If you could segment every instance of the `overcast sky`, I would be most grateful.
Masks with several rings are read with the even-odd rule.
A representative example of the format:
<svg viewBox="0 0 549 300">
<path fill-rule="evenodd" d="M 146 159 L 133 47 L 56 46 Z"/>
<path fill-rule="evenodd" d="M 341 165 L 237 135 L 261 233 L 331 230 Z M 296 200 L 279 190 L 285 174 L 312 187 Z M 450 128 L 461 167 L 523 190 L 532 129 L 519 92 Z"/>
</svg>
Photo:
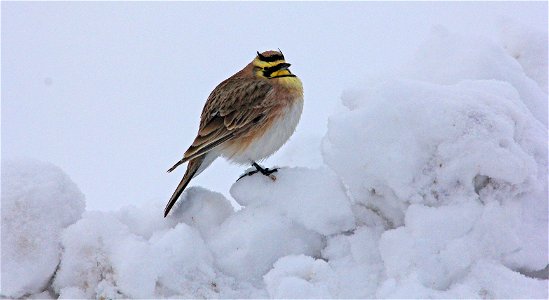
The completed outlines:
<svg viewBox="0 0 549 300">
<path fill-rule="evenodd" d="M 267 2 L 213 2 L 197 3 L 175 2 L 78 2 L 2 2 L 2 49 L 2 158 L 29 158 L 52 162 L 62 168 L 77 184 L 86 196 L 88 209 L 115 209 L 127 204 L 148 201 L 167 201 L 184 172 L 184 167 L 169 175 L 165 171 L 182 156 L 196 134 L 201 109 L 208 95 L 217 84 L 246 65 L 258 51 L 280 48 L 292 66 L 292 71 L 303 79 L 305 91 L 305 109 L 297 133 L 285 148 L 297 150 L 300 142 L 318 143 L 326 129 L 326 118 L 338 108 L 341 92 L 347 88 L 356 88 L 369 77 L 387 72 L 407 59 L 435 25 L 443 25 L 450 31 L 470 35 L 498 36 L 498 19 L 505 17 L 547 32 L 547 4 L 543 2 L 469 2 L 433 3 L 390 2 L 305 2 L 301 3 Z M 191 183 L 226 194 L 244 168 L 230 165 L 220 159 Z M 264 165 L 287 163 L 302 165 L 319 165 L 317 152 L 308 157 L 306 151 L 301 158 L 290 162 L 280 154 L 269 159 Z"/>
</svg>

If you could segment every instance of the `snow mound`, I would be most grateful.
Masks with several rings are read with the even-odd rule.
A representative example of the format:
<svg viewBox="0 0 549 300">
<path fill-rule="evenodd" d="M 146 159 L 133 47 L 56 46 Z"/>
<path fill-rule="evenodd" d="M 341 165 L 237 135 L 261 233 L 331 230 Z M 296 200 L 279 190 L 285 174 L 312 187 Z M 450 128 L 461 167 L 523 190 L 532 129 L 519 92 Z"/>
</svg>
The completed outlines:
<svg viewBox="0 0 549 300">
<path fill-rule="evenodd" d="M 547 37 L 534 31 L 509 24 L 503 27 L 502 32 L 505 47 L 487 38 L 481 37 L 462 36 L 448 32 L 445 28 L 437 27 L 433 30 L 431 37 L 425 41 L 403 73 L 405 78 L 431 82 L 439 84 L 455 84 L 465 80 L 495 80 L 507 82 L 516 89 L 522 100 L 536 118 L 547 127 L 547 112 L 548 106 L 547 91 L 543 83 L 537 84 L 543 80 L 542 72 L 547 76 Z M 517 34 L 516 31 L 527 31 L 531 34 Z M 520 56 L 521 52 L 525 56 Z"/>
<path fill-rule="evenodd" d="M 541 32 L 524 26 L 512 20 L 506 19 L 502 19 L 500 23 L 501 38 L 504 48 L 522 67 L 526 75 L 535 81 L 546 94 L 548 91 L 548 47 L 549 43 L 547 34 Z"/>
<path fill-rule="evenodd" d="M 264 276 L 266 287 L 271 297 L 280 299 L 285 298 L 330 298 L 331 296 L 327 283 L 329 282 L 328 277 L 333 274 L 330 266 L 325 261 L 318 259 L 316 260 L 311 257 L 303 255 L 294 255 L 281 258 L 275 263 L 272 270 Z"/>
<path fill-rule="evenodd" d="M 276 172 L 276 182 L 260 174 L 243 178 L 236 182 L 231 189 L 231 194 L 238 203 L 245 207 L 236 213 L 220 226 L 209 241 L 220 268 L 229 275 L 252 282 L 258 282 L 277 259 L 290 254 L 305 254 L 318 257 L 323 246 L 323 236 L 339 233 L 354 228 L 354 219 L 350 204 L 340 180 L 328 169 L 313 170 L 304 168 L 284 168 Z"/>
<path fill-rule="evenodd" d="M 121 298 L 125 297 L 138 298 L 152 298 L 159 294 L 169 296 L 190 297 L 200 295 L 210 298 L 213 294 L 209 284 L 216 277 L 212 266 L 213 260 L 197 230 L 184 223 L 180 223 L 172 228 L 157 231 L 148 239 L 130 232 L 130 229 L 112 214 L 96 212 L 86 214 L 83 218 L 64 232 L 62 242 L 64 249 L 62 262 L 53 285 L 62 298 L 72 298 L 82 295 L 86 298 Z M 83 231 L 87 233 L 86 239 L 81 237 Z"/>
<path fill-rule="evenodd" d="M 340 179 L 330 169 L 282 168 L 275 175 L 278 179 L 274 182 L 266 176 L 260 176 L 244 177 L 233 185 L 231 189 L 231 194 L 238 203 L 248 209 L 260 207 L 267 208 L 273 213 L 286 216 L 294 222 L 308 229 L 323 235 L 335 234 L 352 229 L 355 225 L 350 203 Z"/>
<path fill-rule="evenodd" d="M 519 97 L 517 92 L 509 84 L 495 81 L 465 81 L 455 85 L 442 85 L 406 80 L 386 82 L 363 93 L 360 98 L 352 99 L 353 109 L 330 119 L 323 147 L 325 161 L 347 184 L 356 201 L 380 209 L 392 225 L 402 225 L 406 204 L 421 203 L 436 205 L 455 203 L 476 197 L 482 190 L 486 192 L 497 187 L 493 192 L 513 187 L 506 196 L 517 195 L 531 191 L 543 192 L 547 150 L 544 142 L 546 129 L 534 119 Z"/>
<path fill-rule="evenodd" d="M 378 297 L 516 297 L 535 297 L 548 294 L 539 280 L 525 277 L 518 272 L 541 270 L 547 266 L 547 127 L 540 120 L 540 111 L 533 107 L 540 104 L 541 94 L 545 105 L 548 98 L 503 48 L 482 40 L 468 39 L 437 30 L 405 73 L 421 81 L 408 79 L 390 80 L 345 94 L 343 101 L 348 110 L 330 118 L 322 149 L 325 161 L 347 185 L 355 206 L 371 210 L 383 219 L 386 230 L 379 239 L 379 252 L 385 268 L 379 275 L 385 278 L 374 295 Z M 497 280 L 488 284 L 488 273 L 479 270 L 479 265 L 498 270 Z M 512 286 L 518 277 L 524 286 L 537 287 L 510 291 L 507 287 Z M 368 222 L 369 215 L 357 219 L 359 224 Z"/>
<path fill-rule="evenodd" d="M 229 202 L 220 194 L 201 188 L 194 187 L 188 189 L 184 194 L 181 202 L 166 219 L 157 216 L 163 209 L 162 203 L 158 202 L 147 204 L 141 207 L 130 206 L 113 213 L 97 212 L 87 212 L 80 221 L 65 230 L 62 237 L 63 259 L 52 286 L 61 298 L 153 298 L 158 296 L 192 298 L 199 297 L 210 298 L 219 295 L 216 281 L 221 281 L 220 286 L 225 282 L 230 283 L 229 279 L 218 278 L 211 252 L 204 241 L 233 211 Z M 86 238 L 82 238 L 82 232 L 86 232 Z"/>
<path fill-rule="evenodd" d="M 72 181 L 58 168 L 50 164 L 34 161 L 2 161 L 2 205 L 1 240 L 2 244 L 1 265 L 2 274 L 1 285 L 1 294 L 6 297 L 13 298 L 25 296 L 45 290 L 60 261 L 61 247 L 59 240 L 62 230 L 79 219 L 84 210 L 85 204 L 83 195 Z"/>
<path fill-rule="evenodd" d="M 61 235 L 51 239 L 58 248 L 53 268 L 44 279 L 49 280 L 55 270 L 61 252 L 61 262 L 48 289 L 61 298 L 88 298 L 221 297 L 266 297 L 268 292 L 264 289 L 263 276 L 272 269 L 274 263 L 288 255 L 304 255 L 320 257 L 327 236 L 333 236 L 355 228 L 355 222 L 350 202 L 338 177 L 330 169 L 283 168 L 277 173 L 278 179 L 274 181 L 259 174 L 241 179 L 230 189 L 237 201 L 245 207 L 236 213 L 223 195 L 197 187 L 189 188 L 183 195 L 180 203 L 166 219 L 159 217 L 164 205 L 160 202 L 148 203 L 141 207 L 129 206 L 115 212 L 86 212 L 79 220 L 62 231 Z M 34 290 L 26 289 L 27 294 L 38 293 L 46 289 L 45 283 Z M 34 295 L 40 297 L 50 295 L 46 293 Z"/>
<path fill-rule="evenodd" d="M 503 45 L 486 39 L 457 36 L 438 28 L 419 50 L 414 60 L 393 78 L 343 92 L 343 110 L 331 116 L 316 160 L 320 154 L 325 164 L 319 168 L 287 167 L 279 169 L 274 180 L 259 173 L 239 180 L 231 186 L 231 196 L 243 207 L 235 212 L 224 195 L 198 187 L 188 188 L 168 218 L 162 218 L 164 199 L 111 212 L 85 212 L 82 216 L 83 200 L 77 189 L 58 169 L 38 164 L 12 163 L 2 165 L 2 295 L 11 296 L 78 298 L 503 298 L 547 298 L 548 235 L 547 166 L 547 119 L 541 110 L 547 107 L 547 97 L 534 62 L 543 47 L 522 45 L 522 41 L 536 40 L 525 29 L 509 25 Z"/>
</svg>

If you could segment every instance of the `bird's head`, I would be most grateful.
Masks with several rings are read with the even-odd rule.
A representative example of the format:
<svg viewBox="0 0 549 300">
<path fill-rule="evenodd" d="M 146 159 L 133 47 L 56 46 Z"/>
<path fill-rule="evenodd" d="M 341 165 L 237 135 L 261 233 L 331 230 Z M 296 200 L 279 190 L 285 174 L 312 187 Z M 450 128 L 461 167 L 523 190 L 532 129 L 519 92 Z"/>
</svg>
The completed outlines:
<svg viewBox="0 0 549 300">
<path fill-rule="evenodd" d="M 297 77 L 289 71 L 290 64 L 286 62 L 284 56 L 280 50 L 278 51 L 266 51 L 262 53 L 257 52 L 257 56 L 255 58 L 252 63 L 254 70 L 254 74 L 259 77 L 263 77 L 269 79 L 285 77 Z"/>
</svg>

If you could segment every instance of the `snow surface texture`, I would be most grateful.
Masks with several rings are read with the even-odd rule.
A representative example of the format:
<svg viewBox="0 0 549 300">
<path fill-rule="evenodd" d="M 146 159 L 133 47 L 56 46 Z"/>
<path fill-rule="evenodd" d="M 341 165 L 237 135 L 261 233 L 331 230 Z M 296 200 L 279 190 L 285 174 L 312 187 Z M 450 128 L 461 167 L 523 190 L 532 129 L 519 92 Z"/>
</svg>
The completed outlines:
<svg viewBox="0 0 549 300">
<path fill-rule="evenodd" d="M 61 253 L 60 237 L 62 230 L 79 220 L 85 208 L 84 197 L 73 182 L 58 168 L 49 164 L 29 161 L 2 161 L 2 184 L 1 195 L 2 199 L 1 244 L 1 287 L 2 295 L 13 297 L 20 297 L 45 290 L 60 261 Z"/>
<path fill-rule="evenodd" d="M 82 196 L 70 181 L 56 169 L 38 164 L 2 163 L 2 295 L 12 297 L 33 294 L 37 297 L 86 298 L 141 298 L 164 297 L 206 298 L 228 297 L 317 298 L 547 298 L 547 210 L 547 66 L 534 63 L 547 55 L 547 41 L 528 30 L 509 25 L 500 44 L 480 37 L 464 38 L 437 27 L 411 62 L 391 78 L 344 93 L 342 98 L 345 109 L 331 117 L 320 151 L 326 165 L 319 168 L 287 167 L 279 169 L 276 182 L 259 174 L 239 180 L 231 187 L 232 198 L 244 208 L 235 212 L 225 196 L 199 187 L 190 187 L 167 219 L 160 218 L 164 201 L 153 202 L 144 207 L 128 207 L 115 212 L 85 212 L 80 218 L 83 208 Z"/>
</svg>

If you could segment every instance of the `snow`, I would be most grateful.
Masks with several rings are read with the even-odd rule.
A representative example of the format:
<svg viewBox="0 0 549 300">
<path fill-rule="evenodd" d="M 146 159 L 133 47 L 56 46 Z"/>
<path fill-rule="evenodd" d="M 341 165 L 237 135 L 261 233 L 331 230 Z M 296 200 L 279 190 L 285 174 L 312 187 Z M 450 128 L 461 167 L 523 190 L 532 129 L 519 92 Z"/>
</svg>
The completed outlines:
<svg viewBox="0 0 549 300">
<path fill-rule="evenodd" d="M 547 35 L 542 32 L 525 26 L 511 19 L 505 18 L 500 21 L 501 37 L 504 49 L 520 64 L 524 72 L 528 77 L 536 82 L 546 94 L 548 91 L 548 74 L 547 70 L 548 60 L 548 56 L 547 49 L 548 39 Z"/>
<path fill-rule="evenodd" d="M 282 168 L 275 173 L 276 181 L 272 182 L 270 178 L 263 176 L 244 177 L 233 185 L 231 189 L 231 194 L 238 203 L 250 210 L 257 208 L 265 208 L 274 214 L 285 216 L 293 222 L 307 229 L 323 235 L 337 234 L 354 228 L 354 217 L 352 213 L 351 206 L 343 185 L 337 176 L 330 169 Z M 255 187 L 250 190 L 250 186 Z"/>
<path fill-rule="evenodd" d="M 507 45 L 507 49 L 485 37 L 465 36 L 451 33 L 442 27 L 435 27 L 430 38 L 423 43 L 410 64 L 409 69 L 404 72 L 404 77 L 427 81 L 440 84 L 454 84 L 468 79 L 473 80 L 485 79 L 507 82 L 513 86 L 519 94 L 523 102 L 537 119 L 547 126 L 547 95 L 546 80 L 538 73 L 547 73 L 546 58 L 544 63 L 540 63 L 547 55 L 547 38 L 540 33 L 534 31 L 529 35 L 524 36 L 516 34 L 513 30 L 521 30 L 511 26 L 502 28 L 502 36 Z M 528 46 L 519 48 L 515 43 Z M 534 74 L 534 78 L 528 77 L 527 73 Z"/>
<path fill-rule="evenodd" d="M 114 214 L 99 212 L 85 214 L 82 219 L 65 231 L 62 238 L 62 244 L 64 248 L 63 259 L 52 285 L 62 298 L 72 298 L 75 293 L 83 295 L 87 298 L 94 298 L 100 296 L 111 298 L 129 297 L 136 298 L 153 298 L 157 290 L 166 295 L 180 295 L 186 297 L 199 295 L 208 296 L 209 284 L 205 288 L 198 283 L 208 282 L 214 279 L 213 259 L 197 229 L 183 223 L 158 231 L 148 239 L 133 233 Z M 82 238 L 82 232 L 86 232 L 86 238 Z"/>
<path fill-rule="evenodd" d="M 2 161 L 2 185 L 1 192 L 2 202 L 1 241 L 2 248 L 1 255 L 1 265 L 2 273 L 1 288 L 2 294 L 11 297 L 22 297 L 45 290 L 59 263 L 62 250 L 60 242 L 60 237 L 63 230 L 80 218 L 85 206 L 84 197 L 69 177 L 58 168 L 50 164 L 34 161 Z"/>
<path fill-rule="evenodd" d="M 547 90 L 538 60 L 546 56 L 547 44 L 542 45 L 536 32 L 507 21 L 500 41 L 480 36 L 464 36 L 437 26 L 404 67 L 342 92 L 341 107 L 330 116 L 321 143 L 315 143 L 316 131 L 303 140 L 303 147 L 289 148 L 283 161 L 298 162 L 297 156 L 310 153 L 315 166 L 283 166 L 275 174 L 276 180 L 257 174 L 237 180 L 230 189 L 231 198 L 198 186 L 188 188 L 168 218 L 161 218 L 165 198 L 108 212 L 84 211 L 83 197 L 74 184 L 58 169 L 44 163 L 2 162 L 2 295 L 7 297 L 120 298 L 547 298 L 548 233 L 547 168 Z M 241 206 L 234 210 L 231 201 Z"/>
<path fill-rule="evenodd" d="M 331 294 L 327 284 L 332 271 L 328 263 L 322 260 L 316 260 L 310 256 L 300 255 L 290 255 L 279 259 L 274 265 L 272 270 L 263 277 L 269 294 L 273 298 L 330 298 Z"/>
</svg>

